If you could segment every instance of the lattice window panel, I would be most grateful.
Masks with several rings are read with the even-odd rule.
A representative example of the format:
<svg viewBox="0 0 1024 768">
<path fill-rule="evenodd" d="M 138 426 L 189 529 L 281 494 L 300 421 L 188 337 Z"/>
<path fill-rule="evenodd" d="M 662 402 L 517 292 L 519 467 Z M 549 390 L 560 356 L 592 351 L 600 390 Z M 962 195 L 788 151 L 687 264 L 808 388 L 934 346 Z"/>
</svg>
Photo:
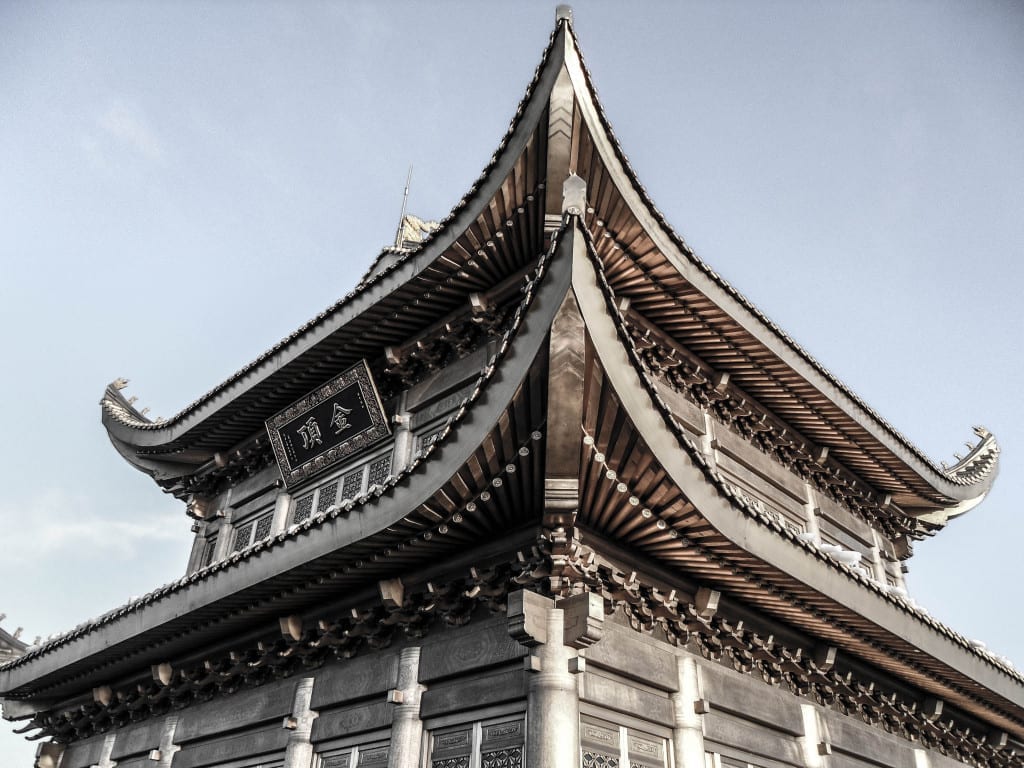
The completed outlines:
<svg viewBox="0 0 1024 768">
<path fill-rule="evenodd" d="M 301 498 L 296 501 L 293 516 L 293 523 L 300 523 L 311 517 L 313 506 L 313 495 L 310 494 Z"/>
<path fill-rule="evenodd" d="M 260 541 L 270 536 L 273 522 L 273 513 L 264 515 L 256 520 L 255 525 L 255 531 L 253 541 Z"/>
<path fill-rule="evenodd" d="M 372 462 L 369 469 L 369 475 L 367 483 L 367 488 L 377 485 L 383 485 L 390 473 L 391 467 L 391 460 L 389 455 Z"/>
<path fill-rule="evenodd" d="M 233 551 L 238 551 L 243 549 L 249 545 L 251 539 L 253 528 L 253 522 L 249 522 L 236 528 L 233 546 Z"/>
<path fill-rule="evenodd" d="M 317 501 L 317 515 L 323 514 L 330 506 L 334 505 L 337 497 L 338 485 L 338 480 L 327 484 L 320 489 Z"/>
<path fill-rule="evenodd" d="M 523 768 L 523 747 L 516 746 L 482 753 L 481 768 Z"/>
<path fill-rule="evenodd" d="M 217 537 L 216 535 L 206 540 L 200 566 L 201 567 L 206 567 L 212 564 L 216 548 Z"/>
<path fill-rule="evenodd" d="M 464 756 L 436 759 L 432 760 L 431 764 L 431 768 L 469 768 L 470 764 L 470 755 L 462 755 Z"/>
<path fill-rule="evenodd" d="M 612 756 L 601 752 L 584 749 L 582 753 L 582 768 L 618 768 L 620 760 L 619 756 Z"/>
<path fill-rule="evenodd" d="M 363 470 L 360 468 L 345 475 L 342 482 L 341 498 L 346 499 L 353 499 L 357 497 L 362 489 Z"/>
</svg>

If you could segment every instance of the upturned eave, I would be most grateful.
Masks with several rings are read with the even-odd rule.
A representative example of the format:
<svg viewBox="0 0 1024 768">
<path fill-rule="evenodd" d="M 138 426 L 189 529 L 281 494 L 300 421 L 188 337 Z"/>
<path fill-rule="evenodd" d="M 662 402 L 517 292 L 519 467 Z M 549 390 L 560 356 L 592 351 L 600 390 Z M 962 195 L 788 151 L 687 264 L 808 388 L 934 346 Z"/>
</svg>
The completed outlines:
<svg viewBox="0 0 1024 768">
<path fill-rule="evenodd" d="M 518 501 L 502 514 L 471 524 L 497 541 L 513 515 L 524 516 L 511 524 L 521 526 L 535 511 L 526 494 L 536 479 L 536 456 L 541 449 L 543 410 L 539 407 L 543 378 L 538 371 L 546 364 L 545 345 L 553 319 L 569 288 L 572 260 L 559 230 L 524 287 L 524 297 L 493 358 L 481 372 L 472 394 L 458 411 L 446 434 L 412 465 L 348 508 L 321 515 L 105 614 L 35 648 L 0 668 L 0 699 L 38 699 L 46 703 L 79 693 L 87 684 L 105 684 L 173 655 L 194 653 L 206 643 L 225 642 L 225 636 L 266 624 L 267 616 L 315 603 L 326 582 L 331 590 L 369 588 L 395 568 L 395 557 L 372 557 L 386 550 L 417 548 L 403 559 L 442 563 L 462 549 L 481 544 L 457 533 L 451 513 L 467 516 L 466 505 L 488 488 L 474 489 L 480 454 L 492 455 L 498 475 L 514 462 L 525 464 L 513 473 L 521 484 Z M 459 503 L 446 518 L 437 514 L 444 506 L 436 497 Z M 461 488 L 467 499 L 456 500 L 452 488 Z M 522 434 L 519 443 L 511 439 L 510 427 Z"/>
<path fill-rule="evenodd" d="M 398 318 L 415 304 L 415 317 L 444 316 L 472 290 L 482 290 L 505 276 L 472 261 L 484 244 L 471 245 L 479 240 L 497 239 L 494 249 L 498 261 L 534 259 L 543 247 L 532 234 L 542 229 L 544 203 L 543 167 L 535 168 L 546 129 L 547 98 L 563 62 L 566 26 L 558 25 L 505 137 L 475 184 L 426 241 L 413 251 L 386 250 L 352 292 L 170 419 L 150 421 L 120 392 L 121 380 L 107 387 L 101 400 L 101 420 L 116 449 L 135 467 L 163 482 L 189 473 L 262 430 L 262 421 L 349 364 L 349 349 L 380 353 L 387 339 L 373 347 L 359 347 L 370 328 L 379 335 L 388 323 L 396 324 L 393 342 L 402 342 L 416 325 L 400 326 Z M 500 228 L 514 221 L 507 238 Z M 380 266 L 383 255 L 394 260 L 386 266 Z"/>
<path fill-rule="evenodd" d="M 940 466 L 931 460 L 695 254 L 669 224 L 647 194 L 614 135 L 584 63 L 574 34 L 570 37 L 565 64 L 574 90 L 581 129 L 576 141 L 576 169 L 588 183 L 588 211 L 584 217 L 605 259 L 617 258 L 638 267 L 630 274 L 623 265 L 624 282 L 642 283 L 656 273 L 671 270 L 676 277 L 661 283 L 661 297 L 685 305 L 689 300 L 705 306 L 715 319 L 712 345 L 717 345 L 722 359 L 715 362 L 716 372 L 731 374 L 733 381 L 752 390 L 788 394 L 793 406 L 790 415 L 799 413 L 805 433 L 813 433 L 814 449 L 827 448 L 860 479 L 873 487 L 880 499 L 888 495 L 898 502 L 903 514 L 922 518 L 934 530 L 978 503 L 988 493 L 998 473 L 999 447 L 992 434 L 981 428 L 974 428 L 979 439 L 967 456 L 952 467 Z M 732 368 L 728 358 L 738 349 L 744 350 L 742 364 Z M 631 250 L 632 243 L 643 243 L 644 255 Z M 680 334 L 678 343 L 688 347 L 690 340 Z M 629 298 L 631 291 L 623 285 L 621 296 Z"/>
<path fill-rule="evenodd" d="M 630 343 L 622 317 L 616 313 L 614 298 L 599 272 L 599 257 L 591 248 L 578 251 L 573 266 L 573 291 L 603 376 L 635 432 L 635 436 L 619 435 L 618 444 L 642 440 L 651 463 L 667 473 L 667 483 L 682 494 L 690 511 L 683 513 L 674 536 L 672 519 L 656 526 L 653 517 L 641 521 L 640 505 L 627 506 L 623 494 L 621 504 L 634 523 L 617 523 L 617 530 L 630 529 L 630 545 L 674 568 L 672 552 L 709 546 L 717 565 L 698 574 L 705 582 L 719 583 L 735 597 L 827 641 L 921 689 L 955 702 L 959 707 L 1024 737 L 1024 675 L 979 649 L 967 639 L 877 583 L 834 560 L 743 502 L 685 436 Z M 631 457 L 619 457 L 617 482 L 631 483 Z M 758 579 L 772 582 L 773 589 L 765 589 Z M 608 463 L 617 448 L 608 444 Z M 651 477 L 654 467 L 646 466 L 643 477 Z M 728 573 L 727 560 L 737 570 Z"/>
</svg>

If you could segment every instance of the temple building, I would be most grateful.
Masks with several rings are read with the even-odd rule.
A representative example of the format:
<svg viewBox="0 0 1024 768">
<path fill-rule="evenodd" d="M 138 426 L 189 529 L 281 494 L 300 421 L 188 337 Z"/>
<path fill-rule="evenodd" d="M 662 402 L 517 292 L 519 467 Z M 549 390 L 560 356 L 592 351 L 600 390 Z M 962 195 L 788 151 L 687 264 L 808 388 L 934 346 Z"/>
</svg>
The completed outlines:
<svg viewBox="0 0 1024 768">
<path fill-rule="evenodd" d="M 919 609 L 903 584 L 914 544 L 981 502 L 997 475 L 999 446 L 984 428 L 956 466 L 937 466 L 689 250 L 644 192 L 611 131 L 580 55 L 569 8 L 559 7 L 550 41 L 507 134 L 473 187 L 437 225 L 410 217 L 351 293 L 169 420 L 149 421 L 113 383 L 102 396 L 102 422 L 123 459 L 182 501 L 196 539 L 183 577 L 31 649 L 0 667 L 4 715 L 40 744 L 36 765 L 64 768 L 416 768 L 802 768 L 1024 766 L 1024 674 Z"/>
</svg>

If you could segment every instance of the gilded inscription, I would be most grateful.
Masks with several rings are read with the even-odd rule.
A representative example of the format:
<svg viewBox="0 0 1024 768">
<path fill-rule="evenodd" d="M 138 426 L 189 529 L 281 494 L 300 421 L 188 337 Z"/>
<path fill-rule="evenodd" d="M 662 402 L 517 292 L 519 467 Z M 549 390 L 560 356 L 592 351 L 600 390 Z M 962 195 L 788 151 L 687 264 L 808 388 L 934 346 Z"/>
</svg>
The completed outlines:
<svg viewBox="0 0 1024 768">
<path fill-rule="evenodd" d="M 303 448 L 307 450 L 322 443 L 322 435 L 318 424 L 314 417 L 309 417 L 305 423 L 299 427 L 297 431 L 303 442 Z"/>
<path fill-rule="evenodd" d="M 351 426 L 347 417 L 352 413 L 352 409 L 343 407 L 335 401 L 331 420 L 331 424 L 335 429 L 335 434 L 339 434 L 343 431 Z"/>
</svg>

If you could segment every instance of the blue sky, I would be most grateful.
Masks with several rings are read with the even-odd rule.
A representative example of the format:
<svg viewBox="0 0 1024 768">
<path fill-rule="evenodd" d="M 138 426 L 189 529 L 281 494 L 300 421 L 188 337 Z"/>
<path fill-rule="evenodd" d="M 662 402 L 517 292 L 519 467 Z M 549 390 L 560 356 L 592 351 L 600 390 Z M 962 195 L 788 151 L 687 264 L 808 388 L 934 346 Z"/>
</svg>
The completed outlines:
<svg viewBox="0 0 1024 768">
<path fill-rule="evenodd" d="M 0 524 L 5 543 L 0 572 L 0 609 L 30 637 L 61 631 L 182 574 L 191 538 L 183 507 L 118 458 L 100 427 L 98 401 L 106 383 L 121 375 L 152 415 L 170 416 L 344 294 L 395 231 L 407 166 L 415 164 L 410 211 L 440 219 L 468 188 L 495 149 L 533 72 L 553 23 L 554 3 L 138 3 L 87 1 L 72 3 L 0 4 L 0 336 L 3 346 Z M 978 422 L 994 430 L 1004 448 L 1001 477 L 987 502 L 917 549 L 909 575 L 912 594 L 942 620 L 1024 665 L 1019 619 L 1024 447 L 1021 284 L 1024 243 L 1024 6 L 1010 2 L 733 2 L 718 3 L 575 3 L 576 28 L 602 100 L 624 150 L 658 206 L 693 249 L 931 457 L 949 462 Z M 33 750 L 3 730 L 0 763 L 27 765 Z"/>
</svg>

